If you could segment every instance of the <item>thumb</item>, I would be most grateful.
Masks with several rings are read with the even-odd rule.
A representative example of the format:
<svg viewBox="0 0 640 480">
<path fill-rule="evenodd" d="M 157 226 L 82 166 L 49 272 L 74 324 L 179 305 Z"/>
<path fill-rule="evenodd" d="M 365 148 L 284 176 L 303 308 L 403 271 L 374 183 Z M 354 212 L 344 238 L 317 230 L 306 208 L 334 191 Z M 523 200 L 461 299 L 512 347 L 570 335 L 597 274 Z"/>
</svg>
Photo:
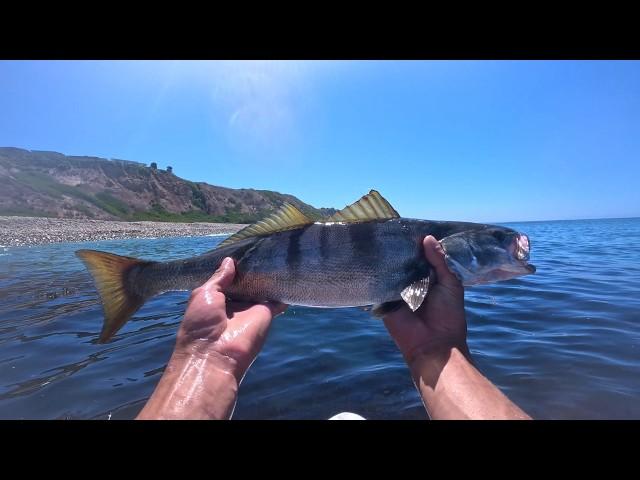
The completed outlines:
<svg viewBox="0 0 640 480">
<path fill-rule="evenodd" d="M 205 288 L 208 289 L 212 288 L 218 291 L 223 291 L 231 285 L 235 277 L 235 273 L 236 273 L 234 260 L 230 257 L 225 257 L 216 271 L 205 284 Z"/>
<path fill-rule="evenodd" d="M 448 268 L 445 259 L 445 253 L 440 243 L 432 236 L 427 236 L 423 242 L 424 253 L 431 266 L 435 269 L 438 283 L 439 283 L 451 286 L 458 286 L 459 282 L 457 278 Z"/>
</svg>

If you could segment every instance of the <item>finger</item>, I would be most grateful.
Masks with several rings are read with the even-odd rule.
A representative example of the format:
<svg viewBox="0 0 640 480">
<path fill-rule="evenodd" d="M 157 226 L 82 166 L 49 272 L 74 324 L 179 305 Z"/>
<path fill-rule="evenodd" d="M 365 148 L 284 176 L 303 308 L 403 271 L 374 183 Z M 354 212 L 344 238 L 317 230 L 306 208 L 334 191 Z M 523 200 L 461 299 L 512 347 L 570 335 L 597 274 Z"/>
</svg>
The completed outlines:
<svg viewBox="0 0 640 480">
<path fill-rule="evenodd" d="M 218 291 L 223 291 L 231 285 L 235 277 L 235 263 L 231 257 L 225 257 L 216 271 L 205 284 L 204 287 L 208 290 L 213 288 Z"/>
<path fill-rule="evenodd" d="M 233 306 L 235 313 L 228 313 L 232 325 L 248 330 L 247 333 L 251 332 L 255 335 L 262 336 L 269 329 L 272 319 L 284 312 L 288 307 L 288 305 L 276 302 L 265 302 L 258 304 L 240 304 L 233 302 Z"/>
<path fill-rule="evenodd" d="M 383 317 L 383 322 L 389 333 L 402 353 L 406 355 L 409 353 L 411 346 L 415 339 L 423 336 L 424 325 L 408 307 L 405 306 Z"/>
<path fill-rule="evenodd" d="M 227 303 L 227 313 L 229 318 L 232 319 L 235 315 L 240 314 L 246 311 L 251 310 L 255 312 L 259 312 L 262 316 L 273 318 L 283 313 L 288 307 L 288 305 L 277 302 L 264 302 L 257 304 L 254 302 L 231 301 Z M 261 308 L 256 309 L 255 306 L 260 306 Z"/>
<path fill-rule="evenodd" d="M 227 319 L 225 310 L 226 298 L 222 290 L 231 284 L 235 275 L 234 260 L 228 257 L 222 261 L 220 266 L 207 282 L 192 291 L 180 330 L 186 339 L 199 338 L 216 338 L 225 330 Z"/>
<path fill-rule="evenodd" d="M 288 306 L 288 305 L 282 303 L 276 302 L 267 302 L 267 304 L 266 304 L 270 310 L 273 317 L 277 316 L 283 313 L 287 310 Z"/>
<path fill-rule="evenodd" d="M 383 323 L 391 335 L 394 338 L 400 335 L 409 329 L 416 320 L 407 307 L 403 305 L 401 308 L 383 316 Z"/>
<path fill-rule="evenodd" d="M 243 344 L 246 351 L 254 352 L 260 349 L 263 342 L 270 328 L 274 315 L 274 311 L 272 306 L 266 303 L 249 305 L 246 309 L 244 304 L 231 303 L 227 305 L 228 327 L 223 337 L 223 340 Z M 229 307 L 233 308 L 233 311 L 229 311 Z"/>
<path fill-rule="evenodd" d="M 432 236 L 427 236 L 423 241 L 423 247 L 426 258 L 435 271 L 437 276 L 438 283 L 448 284 L 452 285 L 459 282 L 456 276 L 448 269 L 445 258 L 445 253 L 440 243 Z"/>
<path fill-rule="evenodd" d="M 226 300 L 223 290 L 230 286 L 235 276 L 235 264 L 231 257 L 224 258 L 219 267 L 209 279 L 201 286 L 193 290 L 189 301 L 188 312 L 196 308 L 196 306 L 202 304 L 219 308 L 224 308 Z"/>
</svg>

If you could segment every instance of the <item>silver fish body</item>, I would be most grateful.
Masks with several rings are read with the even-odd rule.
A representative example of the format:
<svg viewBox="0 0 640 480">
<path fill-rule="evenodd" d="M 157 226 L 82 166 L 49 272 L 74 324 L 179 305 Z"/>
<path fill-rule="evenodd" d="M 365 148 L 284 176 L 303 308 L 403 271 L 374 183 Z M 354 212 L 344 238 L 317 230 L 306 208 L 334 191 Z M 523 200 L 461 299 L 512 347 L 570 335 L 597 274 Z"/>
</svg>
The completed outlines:
<svg viewBox="0 0 640 480">
<path fill-rule="evenodd" d="M 477 223 L 433 221 L 402 218 L 378 192 L 372 190 L 360 200 L 337 213 L 324 222 L 313 222 L 292 205 L 286 204 L 271 216 L 234 234 L 214 250 L 188 259 L 165 262 L 148 261 L 91 250 L 76 251 L 92 274 L 103 305 L 105 320 L 100 337 L 101 342 L 108 340 L 149 298 L 167 291 L 191 290 L 205 283 L 226 257 L 234 258 L 237 276 L 225 292 L 231 299 L 255 302 L 272 301 L 312 307 L 344 307 L 378 305 L 377 314 L 396 308 L 403 301 L 415 312 L 428 292 L 431 268 L 424 255 L 422 241 L 429 234 L 440 240 L 448 266 L 465 285 L 508 279 L 536 271 L 528 264 L 529 242 L 526 236 L 507 228 Z"/>
<path fill-rule="evenodd" d="M 282 303 L 316 307 L 365 306 L 399 300 L 401 291 L 414 282 L 429 276 L 430 267 L 424 256 L 421 243 L 425 236 L 432 235 L 439 239 L 456 233 L 473 229 L 485 229 L 487 225 L 458 222 L 439 222 L 401 218 L 381 221 L 357 223 L 315 223 L 298 229 L 275 233 L 267 236 L 249 238 L 191 259 L 141 265 L 131 277 L 131 288 L 142 296 L 147 297 L 170 290 L 190 290 L 204 283 L 218 267 L 224 257 L 231 257 L 235 260 L 237 274 L 234 283 L 225 293 L 233 299 L 253 301 L 277 301 Z"/>
</svg>

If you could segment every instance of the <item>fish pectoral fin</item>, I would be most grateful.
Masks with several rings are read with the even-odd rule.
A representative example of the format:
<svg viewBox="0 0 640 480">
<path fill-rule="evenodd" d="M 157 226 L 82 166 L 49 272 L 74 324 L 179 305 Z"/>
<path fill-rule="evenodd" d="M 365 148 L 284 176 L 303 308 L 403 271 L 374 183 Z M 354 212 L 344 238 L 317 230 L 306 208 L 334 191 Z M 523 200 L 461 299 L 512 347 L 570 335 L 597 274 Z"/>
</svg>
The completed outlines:
<svg viewBox="0 0 640 480">
<path fill-rule="evenodd" d="M 405 304 L 414 312 L 421 306 L 428 292 L 429 286 L 429 277 L 426 277 L 413 283 L 401 291 L 402 300 L 392 301 L 373 306 L 372 313 L 374 316 L 381 317 L 397 310 Z"/>
<path fill-rule="evenodd" d="M 371 190 L 368 194 L 364 196 L 356 202 L 344 208 L 327 219 L 326 222 L 336 222 L 355 223 L 376 220 L 382 220 L 396 218 L 400 217 L 399 213 L 393 208 L 389 202 L 385 199 L 375 190 Z"/>
<path fill-rule="evenodd" d="M 254 224 L 248 226 L 232 235 L 219 244 L 217 248 L 220 248 L 247 238 L 256 236 L 269 234 L 282 231 L 290 230 L 304 226 L 314 222 L 310 219 L 297 208 L 290 203 L 286 203 L 276 211 L 262 220 Z"/>
<path fill-rule="evenodd" d="M 395 311 L 399 309 L 405 303 L 401 300 L 396 300 L 398 301 L 393 301 L 375 305 L 372 309 L 372 315 L 378 317 L 382 317 L 385 315 Z"/>
<path fill-rule="evenodd" d="M 413 283 L 401 291 L 401 296 L 402 298 L 412 311 L 415 312 L 422 304 L 428 292 L 429 286 L 429 277 L 426 277 Z"/>
</svg>

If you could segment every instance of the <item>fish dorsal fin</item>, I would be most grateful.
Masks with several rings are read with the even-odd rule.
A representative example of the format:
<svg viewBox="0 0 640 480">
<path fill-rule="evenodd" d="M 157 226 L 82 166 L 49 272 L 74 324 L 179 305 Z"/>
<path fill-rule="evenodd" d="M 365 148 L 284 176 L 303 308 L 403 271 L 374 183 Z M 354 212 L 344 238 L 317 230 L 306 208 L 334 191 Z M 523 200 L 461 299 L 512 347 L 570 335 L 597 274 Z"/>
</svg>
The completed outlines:
<svg viewBox="0 0 640 480">
<path fill-rule="evenodd" d="M 278 210 L 262 220 L 243 229 L 237 232 L 222 242 L 217 249 L 247 238 L 262 235 L 298 228 L 305 225 L 314 223 L 298 209 L 290 203 L 284 203 Z"/>
<path fill-rule="evenodd" d="M 389 202 L 385 199 L 376 190 L 372 190 L 356 202 L 348 206 L 336 213 L 326 220 L 328 222 L 340 222 L 353 223 L 377 220 L 396 218 L 400 217 L 399 213 L 393 208 Z"/>
</svg>

